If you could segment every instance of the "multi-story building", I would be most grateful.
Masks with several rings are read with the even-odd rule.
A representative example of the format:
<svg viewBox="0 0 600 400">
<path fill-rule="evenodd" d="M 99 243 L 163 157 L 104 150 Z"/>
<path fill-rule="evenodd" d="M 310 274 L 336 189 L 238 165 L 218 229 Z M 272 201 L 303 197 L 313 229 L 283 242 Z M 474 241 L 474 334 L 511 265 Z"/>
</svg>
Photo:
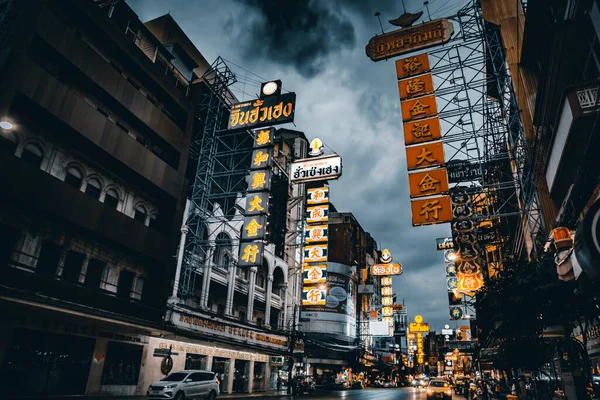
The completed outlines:
<svg viewBox="0 0 600 400">
<path fill-rule="evenodd" d="M 188 186 L 185 174 L 196 109 L 192 80 L 202 75 L 203 66 L 175 43 L 165 46 L 141 22 L 125 2 L 66 1 L 19 1 L 0 2 L 0 120 L 0 184 L 3 188 L 0 210 L 0 308 L 4 316 L 0 329 L 0 380 L 5 387 L 4 395 L 95 394 L 129 394 L 146 392 L 137 386 L 145 355 L 150 353 L 150 338 L 161 334 L 166 301 L 175 265 L 174 258 Z"/>
</svg>

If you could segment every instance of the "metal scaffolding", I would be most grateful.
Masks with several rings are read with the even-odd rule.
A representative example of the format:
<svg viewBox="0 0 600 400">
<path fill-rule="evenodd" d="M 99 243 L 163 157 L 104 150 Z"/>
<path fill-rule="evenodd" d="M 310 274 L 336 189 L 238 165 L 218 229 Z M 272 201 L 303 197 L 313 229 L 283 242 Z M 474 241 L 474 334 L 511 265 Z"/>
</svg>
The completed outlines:
<svg viewBox="0 0 600 400">
<path fill-rule="evenodd" d="M 190 203 L 187 219 L 188 234 L 185 243 L 181 276 L 179 282 L 179 294 L 183 297 L 194 295 L 197 271 L 207 263 L 216 244 L 209 229 L 218 229 L 218 225 L 229 223 L 241 213 L 235 213 L 235 204 L 238 196 L 246 191 L 246 175 L 250 162 L 252 138 L 247 130 L 234 132 L 226 130 L 229 111 L 235 99 L 228 88 L 237 81 L 236 76 L 219 56 L 198 82 L 200 88 L 198 108 L 196 114 L 198 129 L 190 147 L 190 168 L 193 172 L 190 176 L 190 189 L 188 194 Z M 221 213 L 215 215 L 215 204 L 220 207 Z"/>
</svg>

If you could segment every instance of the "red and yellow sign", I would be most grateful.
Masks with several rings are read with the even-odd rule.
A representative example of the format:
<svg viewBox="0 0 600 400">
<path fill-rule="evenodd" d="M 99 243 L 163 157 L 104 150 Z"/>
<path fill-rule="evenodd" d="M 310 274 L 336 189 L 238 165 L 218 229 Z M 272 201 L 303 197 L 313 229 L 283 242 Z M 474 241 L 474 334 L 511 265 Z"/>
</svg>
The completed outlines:
<svg viewBox="0 0 600 400">
<path fill-rule="evenodd" d="M 391 286 L 384 286 L 386 287 L 382 287 L 381 292 L 382 296 L 392 296 L 393 294 L 393 290 Z"/>
<path fill-rule="evenodd" d="M 446 168 L 437 169 L 413 173 L 408 175 L 409 181 L 410 197 L 414 198 L 444 193 L 448 192 L 448 176 Z"/>
<path fill-rule="evenodd" d="M 393 306 L 393 297 L 386 296 L 381 298 L 381 304 L 384 306 Z"/>
<path fill-rule="evenodd" d="M 302 305 L 326 305 L 326 290 L 316 287 L 309 287 L 303 289 Z"/>
<path fill-rule="evenodd" d="M 441 165 L 444 163 L 444 152 L 442 142 L 434 142 L 421 145 L 409 147 L 406 148 L 407 162 L 407 169 L 410 170 L 433 167 Z"/>
<path fill-rule="evenodd" d="M 392 316 L 393 314 L 393 308 L 391 307 L 382 307 L 381 310 L 381 314 L 384 316 Z"/>
<path fill-rule="evenodd" d="M 309 207 L 307 207 L 306 210 L 307 215 L 306 220 L 307 223 L 319 223 L 328 221 L 329 205 L 324 205 Z"/>
<path fill-rule="evenodd" d="M 441 129 L 439 119 L 437 117 L 405 123 L 403 126 L 405 145 L 410 145 L 433 141 L 441 139 Z"/>
<path fill-rule="evenodd" d="M 398 83 L 400 98 L 402 100 L 408 99 L 433 93 L 434 91 L 434 87 L 431 73 L 423 75 L 415 76 L 407 79 L 401 80 Z"/>
<path fill-rule="evenodd" d="M 410 100 L 402 101 L 401 104 L 402 118 L 404 122 L 430 117 L 437 115 L 437 107 L 436 100 L 435 96 L 426 96 Z"/>
<path fill-rule="evenodd" d="M 381 276 L 400 275 L 402 272 L 402 266 L 398 263 L 391 263 L 387 264 L 376 264 L 371 267 L 371 272 L 373 276 Z"/>
<path fill-rule="evenodd" d="M 452 219 L 452 213 L 450 200 L 450 196 L 439 196 L 441 197 L 436 197 L 411 201 L 412 222 L 413 226 L 417 226 L 435 224 L 450 222 Z"/>
<path fill-rule="evenodd" d="M 308 245 L 304 247 L 304 262 L 322 262 L 327 261 L 327 244 L 318 244 L 316 245 Z"/>
<path fill-rule="evenodd" d="M 391 286 L 392 284 L 392 278 L 387 276 L 385 276 L 381 278 L 381 285 L 384 286 Z"/>
<path fill-rule="evenodd" d="M 305 228 L 305 243 L 311 243 L 328 242 L 328 225 L 307 225 Z"/>
<path fill-rule="evenodd" d="M 322 283 L 326 283 L 327 271 L 327 265 L 303 265 L 302 269 L 303 275 L 303 283 L 306 285 Z"/>
<path fill-rule="evenodd" d="M 398 80 L 412 76 L 424 73 L 430 71 L 430 67 L 427 53 L 417 55 L 397 60 L 395 63 Z"/>
<path fill-rule="evenodd" d="M 329 187 L 323 187 L 317 188 L 307 189 L 307 205 L 321 204 L 328 203 L 329 199 Z"/>
</svg>

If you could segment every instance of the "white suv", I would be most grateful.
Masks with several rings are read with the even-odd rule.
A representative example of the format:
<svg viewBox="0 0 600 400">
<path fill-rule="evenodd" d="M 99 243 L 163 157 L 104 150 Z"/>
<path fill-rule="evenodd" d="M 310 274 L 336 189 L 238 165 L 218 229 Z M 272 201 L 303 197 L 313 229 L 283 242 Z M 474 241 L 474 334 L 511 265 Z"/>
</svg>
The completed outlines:
<svg viewBox="0 0 600 400">
<path fill-rule="evenodd" d="M 173 399 L 180 400 L 192 398 L 207 398 L 212 400 L 216 398 L 219 393 L 219 384 L 213 372 L 200 370 L 186 370 L 177 372 L 171 374 L 159 381 L 151 384 L 146 395 L 152 399 Z"/>
</svg>

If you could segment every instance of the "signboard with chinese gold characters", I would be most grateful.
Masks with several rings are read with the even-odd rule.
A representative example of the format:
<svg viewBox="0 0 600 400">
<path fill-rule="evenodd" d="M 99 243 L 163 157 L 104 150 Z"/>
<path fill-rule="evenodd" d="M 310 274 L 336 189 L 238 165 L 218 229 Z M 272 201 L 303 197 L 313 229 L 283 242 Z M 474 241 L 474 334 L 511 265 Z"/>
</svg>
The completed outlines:
<svg viewBox="0 0 600 400">
<path fill-rule="evenodd" d="M 323 187 L 317 188 L 307 189 L 307 199 L 306 203 L 309 205 L 321 204 L 328 203 L 329 199 L 329 187 Z"/>
<path fill-rule="evenodd" d="M 242 230 L 241 240 L 264 240 L 266 235 L 267 219 L 265 215 L 258 215 L 254 216 L 248 216 L 244 218 L 244 222 Z"/>
<path fill-rule="evenodd" d="M 273 147 L 269 147 L 267 148 L 257 149 L 253 151 L 252 156 L 251 169 L 263 169 L 272 167 L 273 157 Z"/>
<path fill-rule="evenodd" d="M 402 266 L 398 263 L 391 263 L 387 264 L 376 264 L 371 267 L 371 272 L 373 276 L 383 276 L 385 277 L 393 275 L 398 275 L 402 274 Z M 386 278 L 382 278 L 382 281 Z"/>
<path fill-rule="evenodd" d="M 238 267 L 245 267 L 249 266 L 262 265 L 263 261 L 263 253 L 264 247 L 263 242 L 257 241 L 255 242 L 245 242 L 240 244 L 240 251 L 238 263 Z"/>
<path fill-rule="evenodd" d="M 323 262 L 327 261 L 327 244 L 319 244 L 315 245 L 308 245 L 304 247 L 304 257 L 303 262 Z"/>
<path fill-rule="evenodd" d="M 275 128 L 267 128 L 254 131 L 254 143 L 253 148 L 258 148 L 272 146 L 274 145 Z"/>
<path fill-rule="evenodd" d="M 262 98 L 232 105 L 231 112 L 227 129 L 256 128 L 294 122 L 294 118 L 296 97 L 296 93 L 286 93 L 279 95 L 267 96 Z"/>
<path fill-rule="evenodd" d="M 309 207 L 306 208 L 306 222 L 310 224 L 315 223 L 322 223 L 328 221 L 329 209 L 329 204 Z"/>
<path fill-rule="evenodd" d="M 342 158 L 338 155 L 327 155 L 329 156 L 316 157 L 294 161 L 291 166 L 291 174 L 290 181 L 295 183 L 315 181 L 326 180 L 331 180 L 338 179 L 342 174 Z"/>
<path fill-rule="evenodd" d="M 425 73 L 431 70 L 427 53 L 423 53 L 418 55 L 412 56 L 402 59 L 397 60 L 395 63 L 397 75 L 398 80 Z"/>
<path fill-rule="evenodd" d="M 381 285 L 384 286 L 391 286 L 392 284 L 392 278 L 388 276 L 383 276 L 381 279 Z"/>
<path fill-rule="evenodd" d="M 381 295 L 384 296 L 393 296 L 393 288 L 390 286 L 384 286 L 386 287 L 382 287 L 381 291 Z"/>
<path fill-rule="evenodd" d="M 404 101 L 401 102 L 402 119 L 405 122 L 434 116 L 438 114 L 436 100 L 435 96 L 426 96 Z"/>
<path fill-rule="evenodd" d="M 441 139 L 441 129 L 438 116 L 433 118 L 424 119 L 406 123 L 403 125 L 405 144 L 405 146 L 433 141 Z"/>
<path fill-rule="evenodd" d="M 449 196 L 441 196 L 439 197 L 435 197 L 411 201 L 412 225 L 417 226 L 444 223 L 452 221 L 452 211 Z"/>
<path fill-rule="evenodd" d="M 326 305 L 326 289 L 315 286 L 311 286 L 303 288 L 302 299 L 302 305 Z"/>
<path fill-rule="evenodd" d="M 417 25 L 400 29 L 387 33 L 372 37 L 366 47 L 366 55 L 373 61 L 379 61 L 429 47 L 445 43 L 449 41 L 454 31 L 452 23 L 446 19 L 438 19 L 433 21 L 427 22 Z"/>
<path fill-rule="evenodd" d="M 267 214 L 269 206 L 269 193 L 265 192 L 256 192 L 250 193 L 246 196 L 246 204 L 244 214 L 246 216 Z"/>
<path fill-rule="evenodd" d="M 425 75 L 416 76 L 401 80 L 398 83 L 400 98 L 402 100 L 413 98 L 424 95 L 434 93 L 434 87 L 432 78 L 432 74 L 423 74 Z"/>
<path fill-rule="evenodd" d="M 327 276 L 327 267 L 325 264 L 315 265 L 308 265 L 304 264 L 302 268 L 303 278 L 303 283 L 306 285 L 325 283 Z"/>
<path fill-rule="evenodd" d="M 410 197 L 414 198 L 439 194 L 446 193 L 448 192 L 448 176 L 445 168 L 439 168 L 426 171 L 412 173 L 408 175 L 409 181 L 409 187 Z"/>
<path fill-rule="evenodd" d="M 444 154 L 442 142 L 440 140 L 439 142 L 435 142 L 418 145 L 406 148 L 407 164 L 407 168 L 409 171 L 417 169 L 433 167 L 442 165 L 444 162 Z"/>
<path fill-rule="evenodd" d="M 271 170 L 255 170 L 250 172 L 248 182 L 248 187 L 247 191 L 250 192 L 265 191 L 269 191 L 271 187 Z"/>
<path fill-rule="evenodd" d="M 393 306 L 393 297 L 387 296 L 381 298 L 381 304 L 384 306 Z"/>
<path fill-rule="evenodd" d="M 382 307 L 381 310 L 381 314 L 384 316 L 393 316 L 393 307 Z"/>
<path fill-rule="evenodd" d="M 306 243 L 313 243 L 328 242 L 328 225 L 307 225 L 304 230 L 305 234 L 304 239 Z"/>
</svg>

